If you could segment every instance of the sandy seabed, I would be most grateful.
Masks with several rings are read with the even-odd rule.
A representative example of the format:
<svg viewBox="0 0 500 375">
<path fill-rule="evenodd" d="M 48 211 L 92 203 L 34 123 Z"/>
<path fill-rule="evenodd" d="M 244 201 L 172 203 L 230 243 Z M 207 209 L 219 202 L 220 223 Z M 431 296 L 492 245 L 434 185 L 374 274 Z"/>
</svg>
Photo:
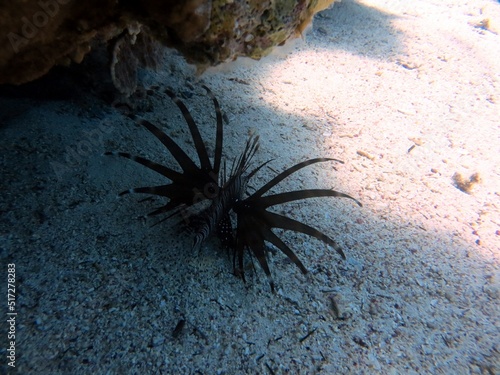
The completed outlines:
<svg viewBox="0 0 500 375">
<path fill-rule="evenodd" d="M 314 239 L 293 233 L 280 233 L 310 271 L 306 276 L 278 250 L 270 248 L 269 260 L 278 291 L 273 295 L 262 269 L 249 270 L 246 285 L 232 274 L 232 261 L 214 239 L 206 242 L 199 252 L 191 251 L 192 237 L 169 220 L 153 227 L 155 219 L 136 219 L 159 205 L 158 200 L 138 203 L 144 197 L 131 195 L 116 199 L 117 193 L 128 188 L 166 183 L 158 175 L 130 161 L 103 156 L 104 151 L 125 151 L 173 166 L 174 162 L 155 138 L 108 103 L 102 82 L 92 75 L 92 61 L 68 72 L 59 70 L 39 81 L 18 89 L 2 89 L 0 100 L 0 211 L 2 280 L 7 280 L 7 264 L 15 264 L 16 294 L 15 366 L 19 374 L 153 373 L 176 374 L 423 374 L 496 374 L 500 372 L 500 211 L 500 85 L 500 3 L 495 1 L 397 0 L 343 1 L 318 15 L 304 39 L 259 62 L 240 61 L 195 78 L 193 69 L 173 54 L 166 58 L 165 72 L 143 73 L 142 86 L 171 86 L 191 110 L 212 152 L 215 122 L 212 104 L 200 84 L 208 85 L 219 100 L 226 118 L 224 155 L 230 163 L 241 151 L 250 132 L 259 133 L 261 146 L 254 163 L 275 159 L 250 182 L 257 189 L 283 169 L 304 160 L 321 156 L 342 159 L 346 164 L 321 164 L 305 169 L 282 182 L 275 191 L 330 187 L 361 200 L 362 209 L 346 199 L 321 198 L 278 207 L 278 211 L 319 228 L 338 242 L 348 257 L 344 262 L 332 249 Z M 194 149 L 187 128 L 176 106 L 167 98 L 137 96 L 131 99 L 135 114 L 161 126 L 188 151 Z M 1 373 L 12 370 L 7 364 L 7 323 L 1 323 Z M 1 282 L 2 316 L 6 306 L 7 282 Z M 474 174 L 480 182 L 463 186 Z M 181 319 L 186 321 L 182 329 L 173 332 Z"/>
</svg>

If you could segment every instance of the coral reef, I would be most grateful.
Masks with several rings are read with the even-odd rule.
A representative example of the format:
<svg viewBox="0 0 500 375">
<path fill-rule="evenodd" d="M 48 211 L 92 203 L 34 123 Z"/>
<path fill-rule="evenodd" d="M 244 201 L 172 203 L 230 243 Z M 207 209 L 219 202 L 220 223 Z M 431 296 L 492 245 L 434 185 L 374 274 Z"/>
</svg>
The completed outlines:
<svg viewBox="0 0 500 375">
<path fill-rule="evenodd" d="M 29 0 L 19 3 L 3 2 L 0 6 L 0 83 L 23 84 L 44 75 L 55 65 L 67 65 L 73 62 L 79 63 L 96 43 L 108 43 L 113 55 L 111 67 L 114 82 L 122 92 L 127 93 L 134 87 L 134 78 L 129 82 L 123 82 L 122 72 L 132 72 L 137 65 L 156 66 L 159 44 L 155 44 L 156 39 L 163 45 L 179 50 L 190 63 L 196 64 L 199 70 L 242 56 L 258 59 L 267 54 L 273 46 L 284 44 L 287 39 L 301 34 L 316 12 L 324 9 L 336 0 L 277 0 L 273 1 L 251 0 L 203 0 L 161 1 L 157 0 L 131 1 L 90 0 L 84 3 L 71 0 Z M 119 66 L 124 59 L 131 61 L 130 66 Z"/>
</svg>

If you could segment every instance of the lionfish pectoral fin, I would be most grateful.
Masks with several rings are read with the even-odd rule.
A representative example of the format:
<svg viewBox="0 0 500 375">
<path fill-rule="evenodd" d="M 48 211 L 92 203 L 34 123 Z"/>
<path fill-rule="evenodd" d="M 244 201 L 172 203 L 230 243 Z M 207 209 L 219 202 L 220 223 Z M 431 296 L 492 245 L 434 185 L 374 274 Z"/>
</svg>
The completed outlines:
<svg viewBox="0 0 500 375">
<path fill-rule="evenodd" d="M 196 165 L 190 158 L 174 140 L 169 136 L 162 131 L 157 127 L 150 122 L 146 120 L 140 120 L 139 123 L 152 133 L 169 151 L 176 160 L 183 171 L 190 174 L 195 175 L 199 169 Z"/>
<path fill-rule="evenodd" d="M 262 210 L 260 215 L 261 219 L 265 221 L 270 227 L 279 228 L 298 232 L 314 237 L 323 242 L 329 245 L 334 248 L 339 255 L 344 259 L 347 259 L 344 253 L 338 244 L 332 239 L 327 236 L 323 233 L 316 229 L 296 220 L 274 213 Z"/>
<path fill-rule="evenodd" d="M 198 128 L 196 124 L 189 111 L 185 105 L 173 92 L 166 88 L 165 92 L 174 102 L 180 110 L 185 120 L 188 125 L 196 150 L 201 164 L 202 169 L 211 170 L 212 168 L 206 148 Z"/>
<path fill-rule="evenodd" d="M 254 196 L 257 197 L 261 196 L 284 179 L 290 175 L 303 168 L 309 165 L 321 162 L 332 161 L 342 163 L 344 162 L 337 159 L 329 158 L 314 158 L 316 159 L 311 159 L 297 164 L 287 169 L 279 174 L 267 183 L 254 193 Z"/>
<path fill-rule="evenodd" d="M 300 190 L 270 195 L 264 197 L 260 197 L 254 198 L 255 194 L 247 199 L 252 200 L 255 202 L 261 207 L 265 208 L 276 205 L 304 199 L 324 197 L 341 197 L 350 199 L 360 206 L 362 206 L 361 203 L 354 198 L 348 195 L 334 190 L 326 189 L 307 189 L 303 190 Z"/>
<path fill-rule="evenodd" d="M 297 265 L 303 274 L 307 274 L 307 270 L 300 260 L 292 250 L 274 233 L 267 227 L 262 227 L 262 234 L 265 240 L 271 243 L 283 252 L 291 261 Z"/>
<path fill-rule="evenodd" d="M 216 133 L 215 150 L 213 168 L 214 173 L 218 176 L 219 174 L 222 156 L 223 140 L 223 125 L 222 114 L 219 103 L 215 97 L 210 89 L 207 86 L 203 85 L 201 86 L 206 90 L 208 95 L 213 101 L 216 115 Z"/>
<path fill-rule="evenodd" d="M 258 261 L 261 267 L 266 275 L 272 291 L 274 292 L 275 288 L 274 281 L 272 278 L 267 259 L 265 245 L 265 237 L 263 233 L 265 229 L 265 224 L 248 216 L 243 219 L 238 214 L 238 229 L 239 233 L 242 233 L 242 236 L 237 238 L 237 248 L 240 247 L 238 254 L 238 259 L 242 275 L 244 274 L 243 267 L 243 261 L 244 249 L 247 248 Z"/>
<path fill-rule="evenodd" d="M 173 170 L 160 164 L 156 163 L 145 158 L 139 156 L 135 156 L 128 153 L 120 152 L 106 152 L 105 155 L 109 155 L 118 156 L 129 159 L 140 164 L 145 166 L 150 169 L 156 172 L 173 181 L 182 177 L 180 173 Z"/>
</svg>

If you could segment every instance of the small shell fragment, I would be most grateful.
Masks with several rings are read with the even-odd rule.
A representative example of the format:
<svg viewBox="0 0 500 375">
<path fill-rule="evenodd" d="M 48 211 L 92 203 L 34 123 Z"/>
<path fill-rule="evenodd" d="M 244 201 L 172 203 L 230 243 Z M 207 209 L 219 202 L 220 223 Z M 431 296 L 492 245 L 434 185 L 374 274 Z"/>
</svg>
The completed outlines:
<svg viewBox="0 0 500 375">
<path fill-rule="evenodd" d="M 375 157 L 371 155 L 364 151 L 360 150 L 358 150 L 357 153 L 359 155 L 369 159 L 373 161 L 374 159 L 375 161 Z"/>
</svg>

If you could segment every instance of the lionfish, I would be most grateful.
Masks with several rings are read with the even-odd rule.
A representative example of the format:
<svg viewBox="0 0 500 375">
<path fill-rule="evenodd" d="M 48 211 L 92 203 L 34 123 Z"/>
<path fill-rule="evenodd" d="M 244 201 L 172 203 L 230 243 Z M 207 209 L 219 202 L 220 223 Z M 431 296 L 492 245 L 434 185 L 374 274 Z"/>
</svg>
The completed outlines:
<svg viewBox="0 0 500 375">
<path fill-rule="evenodd" d="M 147 120 L 130 117 L 149 131 L 164 145 L 175 159 L 182 172 L 175 170 L 142 157 L 122 152 L 106 152 L 105 155 L 115 155 L 132 160 L 166 177 L 170 182 L 164 185 L 133 188 L 118 194 L 139 193 L 167 197 L 169 202 L 144 216 L 153 216 L 170 213 L 162 221 L 180 213 L 195 234 L 193 248 L 199 247 L 210 235 L 215 234 L 220 240 L 222 245 L 232 253 L 233 265 L 233 272 L 245 282 L 244 265 L 244 258 L 246 251 L 254 255 L 268 278 L 272 292 L 274 285 L 267 259 L 267 249 L 265 243 L 270 243 L 280 250 L 305 274 L 307 270 L 301 261 L 285 242 L 272 231 L 273 228 L 295 231 L 314 237 L 330 246 L 345 260 L 345 254 L 335 241 L 320 231 L 306 224 L 266 209 L 281 204 L 309 198 L 328 197 L 342 197 L 351 199 L 361 207 L 361 202 L 346 194 L 328 189 L 308 189 L 265 195 L 270 190 L 283 180 L 304 167 L 321 162 L 344 162 L 331 158 L 314 158 L 299 163 L 281 172 L 251 195 L 246 193 L 248 182 L 256 173 L 272 160 L 265 162 L 251 169 L 251 161 L 259 147 L 259 137 L 254 135 L 250 136 L 243 151 L 233 165 L 228 177 L 221 170 L 223 143 L 223 118 L 219 103 L 209 88 L 203 85 L 214 105 L 216 117 L 216 132 L 213 162 L 211 161 L 197 125 L 184 103 L 169 88 L 164 91 L 179 108 L 188 126 L 199 161 L 198 166 L 173 139 Z M 206 201 L 205 207 L 199 212 L 188 214 L 188 210 L 202 201 Z"/>
</svg>

